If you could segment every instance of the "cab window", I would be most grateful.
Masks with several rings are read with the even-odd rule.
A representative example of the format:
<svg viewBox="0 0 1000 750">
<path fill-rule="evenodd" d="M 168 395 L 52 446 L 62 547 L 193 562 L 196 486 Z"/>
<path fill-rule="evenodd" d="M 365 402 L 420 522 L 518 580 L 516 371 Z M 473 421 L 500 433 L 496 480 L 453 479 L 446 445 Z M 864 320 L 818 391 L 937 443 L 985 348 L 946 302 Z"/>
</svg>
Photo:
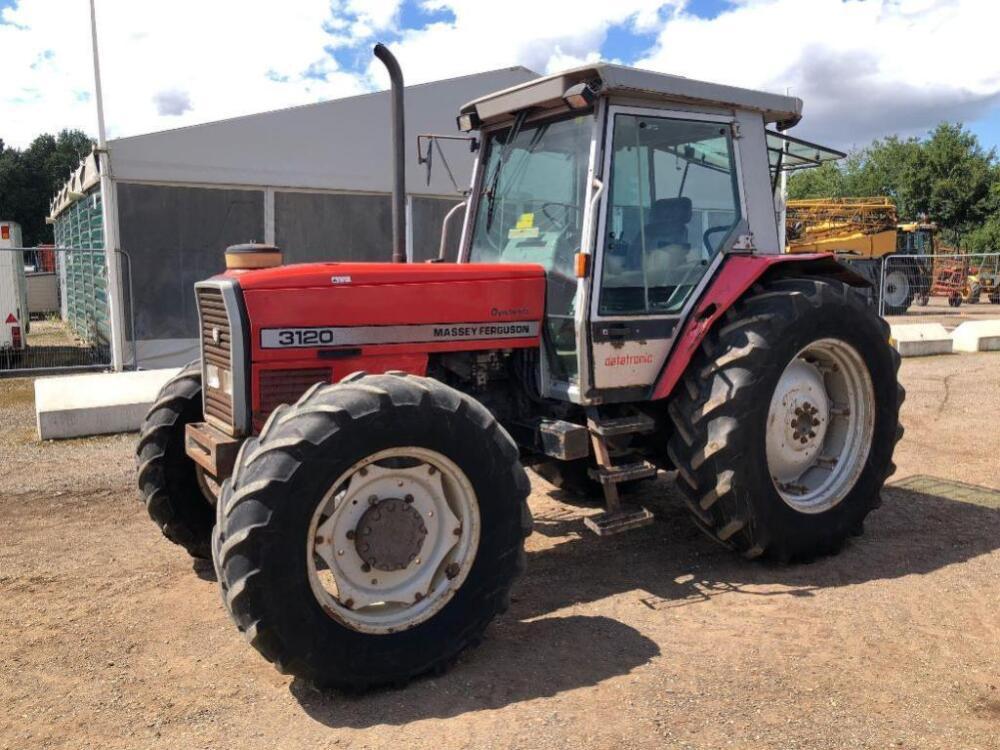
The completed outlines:
<svg viewBox="0 0 1000 750">
<path fill-rule="evenodd" d="M 599 310 L 602 315 L 678 314 L 740 218 L 740 204 L 730 127 L 723 123 L 622 114 L 614 117 L 609 200 L 605 228 Z"/>
</svg>

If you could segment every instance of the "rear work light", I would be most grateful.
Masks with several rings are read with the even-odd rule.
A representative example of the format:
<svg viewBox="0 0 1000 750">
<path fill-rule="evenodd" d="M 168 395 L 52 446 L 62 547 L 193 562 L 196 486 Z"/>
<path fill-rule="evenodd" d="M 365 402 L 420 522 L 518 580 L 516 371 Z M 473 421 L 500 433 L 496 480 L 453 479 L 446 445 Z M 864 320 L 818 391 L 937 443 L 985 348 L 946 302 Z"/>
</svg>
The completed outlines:
<svg viewBox="0 0 1000 750">
<path fill-rule="evenodd" d="M 11 328 L 12 340 L 12 347 L 15 349 L 22 349 L 22 343 L 21 330 L 19 326 L 14 326 Z"/>
</svg>

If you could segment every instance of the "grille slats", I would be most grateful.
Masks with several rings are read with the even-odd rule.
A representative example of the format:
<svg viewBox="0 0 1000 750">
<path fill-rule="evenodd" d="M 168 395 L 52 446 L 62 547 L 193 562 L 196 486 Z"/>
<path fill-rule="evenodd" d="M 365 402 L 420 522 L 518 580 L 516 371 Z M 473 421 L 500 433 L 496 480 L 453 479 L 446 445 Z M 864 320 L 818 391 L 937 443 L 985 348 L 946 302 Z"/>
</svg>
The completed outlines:
<svg viewBox="0 0 1000 750">
<path fill-rule="evenodd" d="M 196 292 L 202 324 L 201 332 L 203 361 L 232 372 L 232 337 L 231 326 L 221 290 L 207 287 L 199 287 Z M 235 428 L 232 398 L 222 390 L 208 387 L 205 383 L 204 388 L 204 410 L 207 417 L 213 417 L 231 428 Z M 214 328 L 218 330 L 219 343 L 215 344 L 213 332 Z"/>
<path fill-rule="evenodd" d="M 284 403 L 292 404 L 296 402 L 307 389 L 318 382 L 330 382 L 331 369 L 323 368 L 312 369 L 274 370 L 265 370 L 260 373 L 260 418 L 265 419 L 275 408 Z"/>
</svg>

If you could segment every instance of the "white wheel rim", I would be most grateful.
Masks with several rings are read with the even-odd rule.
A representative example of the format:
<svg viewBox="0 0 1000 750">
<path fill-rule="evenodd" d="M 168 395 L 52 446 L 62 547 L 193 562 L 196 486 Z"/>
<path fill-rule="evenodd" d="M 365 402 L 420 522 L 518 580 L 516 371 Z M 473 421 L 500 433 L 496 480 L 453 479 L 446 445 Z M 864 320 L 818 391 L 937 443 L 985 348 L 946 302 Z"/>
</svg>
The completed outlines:
<svg viewBox="0 0 1000 750">
<path fill-rule="evenodd" d="M 327 615 L 357 631 L 384 635 L 411 628 L 436 614 L 460 588 L 471 568 L 478 548 L 481 526 L 478 504 L 471 482 L 455 463 L 438 452 L 416 446 L 383 450 L 353 465 L 334 482 L 313 513 L 306 542 L 309 582 L 315 596 Z"/>
<path fill-rule="evenodd" d="M 766 454 L 769 472 L 775 487 L 784 502 L 800 513 L 817 513 L 826 511 L 840 503 L 853 487 L 862 471 L 869 455 L 874 429 L 874 390 L 870 373 L 862 358 L 852 346 L 838 339 L 820 339 L 803 348 L 789 363 L 780 378 L 770 403 L 766 427 Z"/>
<path fill-rule="evenodd" d="M 886 275 L 884 297 L 886 305 L 895 306 L 900 306 L 904 304 L 909 292 L 909 282 L 906 273 L 901 271 L 893 271 Z"/>
</svg>

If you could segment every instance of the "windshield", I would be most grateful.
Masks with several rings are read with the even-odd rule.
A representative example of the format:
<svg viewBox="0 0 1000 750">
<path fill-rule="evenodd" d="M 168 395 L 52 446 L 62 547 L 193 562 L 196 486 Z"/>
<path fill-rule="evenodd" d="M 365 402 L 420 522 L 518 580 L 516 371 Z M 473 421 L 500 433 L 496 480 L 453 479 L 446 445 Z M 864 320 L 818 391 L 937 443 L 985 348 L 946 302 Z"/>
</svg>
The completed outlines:
<svg viewBox="0 0 1000 750">
<path fill-rule="evenodd" d="M 547 273 L 545 328 L 550 371 L 555 378 L 569 380 L 575 375 L 577 367 L 574 321 L 574 306 L 577 284 L 573 267 L 574 256 L 580 249 L 593 123 L 592 113 L 525 125 L 521 116 L 512 127 L 493 133 L 486 141 L 482 182 L 475 215 L 469 259 L 472 263 L 532 263 L 541 265 Z"/>
<path fill-rule="evenodd" d="M 592 118 L 588 115 L 531 124 L 520 123 L 491 135 L 485 146 L 483 178 L 476 212 L 469 260 L 473 262 L 516 262 L 539 263 L 549 271 L 564 271 L 571 275 L 573 254 L 579 249 L 585 189 L 585 179 L 589 161 Z"/>
</svg>

